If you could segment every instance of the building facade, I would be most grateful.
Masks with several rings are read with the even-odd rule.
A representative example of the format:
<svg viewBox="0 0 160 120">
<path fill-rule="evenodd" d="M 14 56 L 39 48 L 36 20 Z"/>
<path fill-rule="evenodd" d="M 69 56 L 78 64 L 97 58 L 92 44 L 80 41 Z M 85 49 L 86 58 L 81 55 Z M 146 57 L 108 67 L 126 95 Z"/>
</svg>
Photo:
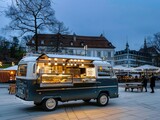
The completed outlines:
<svg viewBox="0 0 160 120">
<path fill-rule="evenodd" d="M 112 43 L 107 40 L 103 35 L 97 36 L 80 36 L 75 34 L 71 35 L 52 34 L 38 34 L 38 52 L 41 53 L 56 53 L 65 54 L 80 55 L 87 56 L 100 57 L 109 62 L 113 65 L 114 63 L 114 58 L 115 48 L 112 44 Z M 30 52 L 35 52 L 35 35 L 27 44 L 27 52 L 32 53 Z"/>
<path fill-rule="evenodd" d="M 160 52 L 156 47 L 155 45 L 147 45 L 146 38 L 144 41 L 144 47 L 139 50 L 139 51 L 144 53 L 148 53 L 152 56 L 151 57 L 150 59 L 152 60 L 152 65 L 160 67 Z"/>
<path fill-rule="evenodd" d="M 145 52 L 138 51 L 134 50 L 130 50 L 129 47 L 128 43 L 126 44 L 126 48 L 125 50 L 117 51 L 114 56 L 115 63 L 113 64 L 117 65 L 121 65 L 127 67 L 136 67 L 146 64 L 152 65 L 152 61 L 151 56 L 149 53 Z"/>
</svg>

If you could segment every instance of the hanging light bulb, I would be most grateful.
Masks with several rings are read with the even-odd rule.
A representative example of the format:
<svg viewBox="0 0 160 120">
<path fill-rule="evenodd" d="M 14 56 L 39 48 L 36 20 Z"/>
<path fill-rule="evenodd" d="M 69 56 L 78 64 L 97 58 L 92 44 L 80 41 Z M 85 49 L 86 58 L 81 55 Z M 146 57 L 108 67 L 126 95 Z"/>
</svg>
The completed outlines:
<svg viewBox="0 0 160 120">
<path fill-rule="evenodd" d="M 50 61 L 49 63 L 48 61 L 48 65 L 51 65 Z"/>
</svg>

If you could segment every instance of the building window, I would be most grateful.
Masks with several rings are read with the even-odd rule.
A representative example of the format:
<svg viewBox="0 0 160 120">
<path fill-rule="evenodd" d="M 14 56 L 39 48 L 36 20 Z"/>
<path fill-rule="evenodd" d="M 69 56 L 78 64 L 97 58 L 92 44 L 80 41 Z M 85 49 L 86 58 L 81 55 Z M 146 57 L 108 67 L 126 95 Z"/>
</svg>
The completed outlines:
<svg viewBox="0 0 160 120">
<path fill-rule="evenodd" d="M 41 45 L 44 45 L 44 40 L 41 40 Z"/>
<path fill-rule="evenodd" d="M 111 58 L 111 52 L 108 52 L 108 58 Z"/>
<path fill-rule="evenodd" d="M 101 51 L 97 51 L 97 57 L 101 57 Z"/>
<path fill-rule="evenodd" d="M 71 49 L 69 50 L 68 51 L 69 54 L 73 54 L 73 50 Z"/>
<path fill-rule="evenodd" d="M 88 50 L 87 52 L 87 56 L 91 56 L 91 51 Z"/>
<path fill-rule="evenodd" d="M 81 42 L 80 45 L 83 46 L 84 46 L 84 42 Z"/>
<path fill-rule="evenodd" d="M 60 42 L 60 46 L 63 46 L 63 42 Z"/>
<path fill-rule="evenodd" d="M 72 40 L 70 43 L 71 47 L 72 46 L 74 45 Z"/>
<path fill-rule="evenodd" d="M 107 56 L 107 51 L 103 51 L 103 55 L 106 56 Z"/>
</svg>

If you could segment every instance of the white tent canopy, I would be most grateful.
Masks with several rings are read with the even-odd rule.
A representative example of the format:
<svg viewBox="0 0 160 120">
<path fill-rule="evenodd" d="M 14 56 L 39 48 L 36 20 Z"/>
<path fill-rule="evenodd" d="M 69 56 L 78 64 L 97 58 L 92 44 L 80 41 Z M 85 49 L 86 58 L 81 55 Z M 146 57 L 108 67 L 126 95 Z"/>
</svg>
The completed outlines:
<svg viewBox="0 0 160 120">
<path fill-rule="evenodd" d="M 16 66 L 12 66 L 4 69 L 2 70 L 17 70 L 18 66 L 19 65 L 14 65 Z"/>
<path fill-rule="evenodd" d="M 152 65 L 144 65 L 134 68 L 134 70 L 141 71 L 146 71 L 146 70 L 150 71 L 154 71 L 160 69 L 160 68 Z"/>
<path fill-rule="evenodd" d="M 131 72 L 135 72 L 137 71 L 132 68 L 134 67 L 131 67 L 127 68 L 129 67 L 125 67 L 121 65 L 116 65 L 118 66 L 114 66 L 113 69 L 118 71 Z"/>
<path fill-rule="evenodd" d="M 127 68 L 120 65 L 116 65 L 118 66 L 114 66 L 113 69 L 116 70 L 123 70 Z"/>
</svg>

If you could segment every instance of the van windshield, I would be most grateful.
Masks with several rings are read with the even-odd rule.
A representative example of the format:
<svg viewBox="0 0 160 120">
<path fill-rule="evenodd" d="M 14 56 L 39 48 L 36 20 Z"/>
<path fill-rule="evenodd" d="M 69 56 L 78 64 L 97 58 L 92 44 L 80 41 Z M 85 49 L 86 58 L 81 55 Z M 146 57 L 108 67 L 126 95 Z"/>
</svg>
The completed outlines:
<svg viewBox="0 0 160 120">
<path fill-rule="evenodd" d="M 107 66 L 98 66 L 98 76 L 113 76 L 113 72 L 111 67 Z"/>
<path fill-rule="evenodd" d="M 23 64 L 18 66 L 17 76 L 26 76 L 27 74 L 27 64 Z"/>
</svg>

